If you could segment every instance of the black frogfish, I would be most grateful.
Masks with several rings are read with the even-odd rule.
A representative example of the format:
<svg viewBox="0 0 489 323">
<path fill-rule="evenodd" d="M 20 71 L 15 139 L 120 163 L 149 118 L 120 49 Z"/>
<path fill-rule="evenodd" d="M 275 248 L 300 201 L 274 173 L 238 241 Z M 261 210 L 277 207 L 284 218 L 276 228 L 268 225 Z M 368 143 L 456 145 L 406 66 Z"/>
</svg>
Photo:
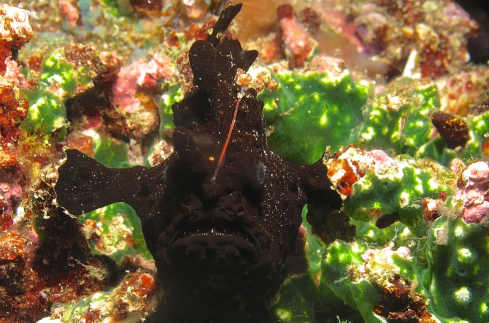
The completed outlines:
<svg viewBox="0 0 489 323">
<path fill-rule="evenodd" d="M 315 203 L 338 209 L 342 201 L 327 178 L 327 170 L 321 159 L 310 165 L 289 163 L 267 147 L 263 101 L 257 99 L 257 92 L 252 88 L 242 89 L 235 80 L 238 69 L 246 72 L 259 54 L 255 51 L 242 50 L 239 40 L 224 39 L 224 32 L 241 7 L 240 3 L 224 10 L 207 40 L 196 41 L 190 48 L 189 59 L 194 75 L 194 85 L 181 102 L 173 104 L 174 124 L 173 139 L 174 151 L 165 162 L 151 168 L 139 166 L 126 169 L 109 169 L 76 150 L 66 150 L 67 159 L 59 168 L 59 178 L 55 188 L 58 204 L 72 214 L 79 215 L 121 200 L 134 208 L 140 218 L 146 243 L 156 262 L 159 283 L 163 288 L 165 295 L 158 310 L 148 321 L 155 322 L 272 322 L 266 308 L 266 300 L 273 296 L 284 278 L 281 270 L 288 256 L 293 252 L 301 221 L 301 212 L 306 203 Z"/>
</svg>

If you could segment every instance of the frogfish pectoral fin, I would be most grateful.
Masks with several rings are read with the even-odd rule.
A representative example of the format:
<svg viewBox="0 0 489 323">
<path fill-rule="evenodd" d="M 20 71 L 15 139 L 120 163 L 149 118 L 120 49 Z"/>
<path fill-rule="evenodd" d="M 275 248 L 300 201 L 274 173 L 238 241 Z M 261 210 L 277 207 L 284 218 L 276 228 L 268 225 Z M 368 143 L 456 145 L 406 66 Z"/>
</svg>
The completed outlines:
<svg viewBox="0 0 489 323">
<path fill-rule="evenodd" d="M 143 167 L 134 167 L 130 169 L 112 169 L 104 166 L 93 159 L 74 149 L 70 149 L 66 151 L 67 157 L 66 161 L 58 168 L 59 177 L 55 188 L 58 204 L 70 213 L 74 215 L 80 215 L 116 202 L 131 202 L 131 197 L 135 195 L 131 190 L 137 190 L 138 179 L 145 168 Z"/>
</svg>

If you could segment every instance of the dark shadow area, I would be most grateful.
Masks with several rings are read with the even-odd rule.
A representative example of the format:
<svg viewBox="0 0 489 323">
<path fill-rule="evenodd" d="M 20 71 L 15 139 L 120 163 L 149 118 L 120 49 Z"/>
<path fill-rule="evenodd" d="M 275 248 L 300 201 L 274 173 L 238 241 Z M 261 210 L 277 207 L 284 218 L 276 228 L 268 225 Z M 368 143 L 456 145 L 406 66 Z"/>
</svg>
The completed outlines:
<svg viewBox="0 0 489 323">
<path fill-rule="evenodd" d="M 455 0 L 464 10 L 468 12 L 473 19 L 476 20 L 480 27 L 481 31 L 480 33 L 469 39 L 468 48 L 469 52 L 471 55 L 471 62 L 478 64 L 486 64 L 489 59 L 489 1 L 471 0 Z"/>
</svg>

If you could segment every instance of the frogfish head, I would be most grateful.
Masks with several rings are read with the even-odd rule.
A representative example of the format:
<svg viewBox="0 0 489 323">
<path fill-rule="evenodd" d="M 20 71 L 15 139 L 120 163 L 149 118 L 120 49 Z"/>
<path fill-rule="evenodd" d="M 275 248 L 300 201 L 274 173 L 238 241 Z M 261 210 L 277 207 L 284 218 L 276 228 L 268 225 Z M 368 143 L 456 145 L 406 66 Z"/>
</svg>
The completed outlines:
<svg viewBox="0 0 489 323">
<path fill-rule="evenodd" d="M 160 279 L 172 292 L 192 290 L 195 295 L 204 295 L 221 299 L 241 299 L 244 303 L 263 298 L 280 282 L 280 271 L 284 262 L 295 246 L 295 241 L 301 222 L 301 212 L 307 198 L 301 190 L 298 173 L 277 154 L 268 148 L 263 113 L 263 101 L 259 100 L 254 89 L 240 88 L 236 83 L 237 70 L 247 71 L 257 55 L 256 51 L 243 51 L 238 40 L 229 39 L 215 44 L 208 41 L 196 41 L 189 50 L 189 59 L 194 75 L 194 88 L 187 93 L 184 99 L 172 106 L 175 128 L 173 133 L 174 153 L 169 158 L 165 174 L 166 197 L 157 213 L 162 215 L 165 229 L 158 237 L 156 261 Z"/>
</svg>

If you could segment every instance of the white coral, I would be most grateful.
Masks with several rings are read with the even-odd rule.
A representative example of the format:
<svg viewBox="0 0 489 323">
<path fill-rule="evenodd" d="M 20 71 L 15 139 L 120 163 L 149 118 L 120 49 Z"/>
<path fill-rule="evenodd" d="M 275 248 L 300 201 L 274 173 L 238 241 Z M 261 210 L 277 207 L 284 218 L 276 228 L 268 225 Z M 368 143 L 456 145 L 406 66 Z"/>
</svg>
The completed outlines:
<svg viewBox="0 0 489 323">
<path fill-rule="evenodd" d="M 10 42 L 14 42 L 23 44 L 30 40 L 33 35 L 33 31 L 30 22 L 29 17 L 32 13 L 24 9 L 11 6 L 3 4 L 0 4 L 0 33 L 1 39 Z"/>
</svg>

